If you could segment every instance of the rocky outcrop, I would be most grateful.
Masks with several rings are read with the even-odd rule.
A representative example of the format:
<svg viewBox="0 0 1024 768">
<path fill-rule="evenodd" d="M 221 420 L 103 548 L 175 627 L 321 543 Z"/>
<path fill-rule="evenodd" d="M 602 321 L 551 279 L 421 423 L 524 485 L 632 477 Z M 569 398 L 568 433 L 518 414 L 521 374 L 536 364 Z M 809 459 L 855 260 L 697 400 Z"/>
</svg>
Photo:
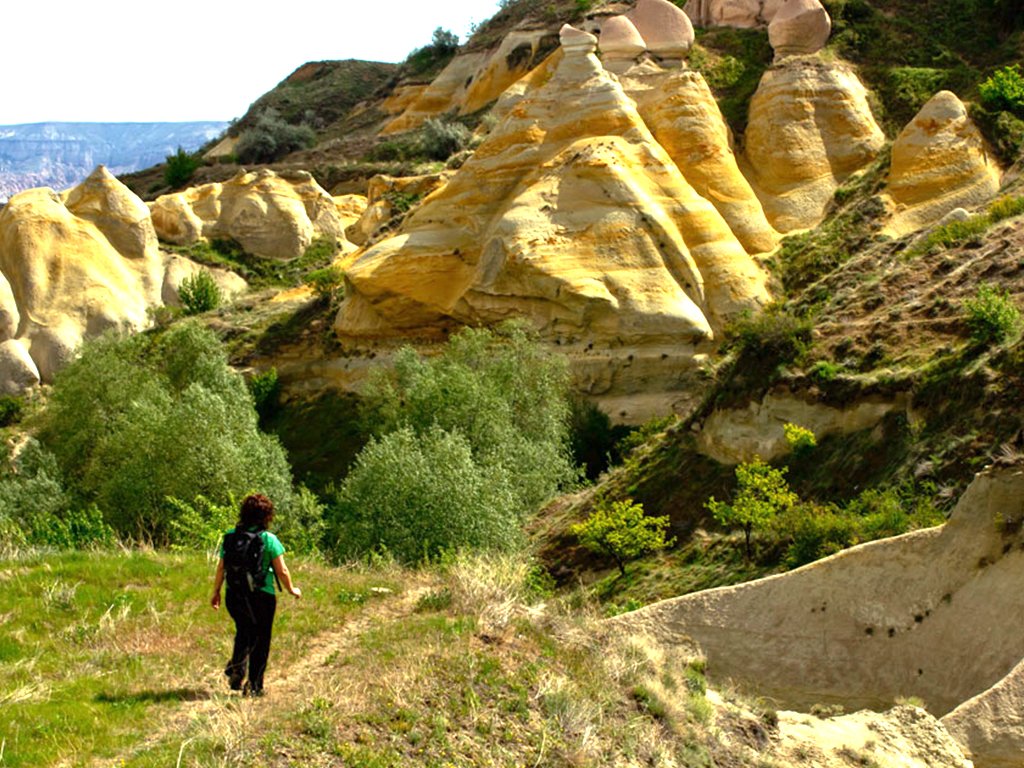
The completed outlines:
<svg viewBox="0 0 1024 768">
<path fill-rule="evenodd" d="M 724 26 L 742 28 L 750 28 L 763 27 L 769 23 L 785 0 L 689 0 L 683 8 L 695 26 L 702 27 Z"/>
<path fill-rule="evenodd" d="M 669 644 L 680 638 L 697 643 L 707 655 L 709 675 L 751 685 L 790 708 L 837 701 L 848 708 L 889 706 L 897 697 L 919 696 L 932 714 L 943 715 L 974 696 L 990 689 L 1014 669 L 1024 656 L 1024 638 L 1013 618 L 1024 612 L 1024 592 L 1018 588 L 1024 573 L 1024 469 L 1002 466 L 977 475 L 945 525 L 855 547 L 792 572 L 736 586 L 705 591 L 661 602 L 613 620 L 614 631 L 644 633 Z"/>
<path fill-rule="evenodd" d="M 14 195 L 0 214 L 0 269 L 10 288 L 1 292 L 4 305 L 3 314 L 8 333 L 0 362 L 0 386 L 9 392 L 35 380 L 51 381 L 56 371 L 72 358 L 84 338 L 111 328 L 138 330 L 147 324 L 147 307 L 160 303 L 163 263 L 145 204 L 101 166 L 80 186 L 70 191 L 64 199 L 45 187 Z"/>
<path fill-rule="evenodd" d="M 883 147 L 885 139 L 870 110 L 866 89 L 851 69 L 838 62 L 828 61 L 818 56 L 794 56 L 777 62 L 765 72 L 750 105 L 745 152 L 750 171 L 748 175 L 771 224 L 782 233 L 815 226 L 822 220 L 826 207 L 841 182 L 871 162 Z"/>
<path fill-rule="evenodd" d="M 638 56 L 646 50 L 646 43 L 632 22 L 626 16 L 614 16 L 605 21 L 600 31 L 599 42 L 602 62 L 607 70 L 618 72 L 627 69 L 633 64 Z"/>
<path fill-rule="evenodd" d="M 976 768 L 1021 768 L 1024 764 L 1024 660 L 992 688 L 970 699 L 942 718 L 942 723 L 958 742 L 964 746 L 965 751 L 974 761 Z"/>
<path fill-rule="evenodd" d="M 784 424 L 792 423 L 811 430 L 818 439 L 831 434 L 845 434 L 873 428 L 889 413 L 905 410 L 909 404 L 905 394 L 894 398 L 867 398 L 837 407 L 794 396 L 786 391 L 768 393 L 760 403 L 751 403 L 744 409 L 715 410 L 705 420 L 697 437 L 698 451 L 724 464 L 736 464 L 759 457 L 768 461 L 784 456 L 791 450 L 784 433 Z"/>
<path fill-rule="evenodd" d="M 729 130 L 710 89 L 700 73 L 689 70 L 664 70 L 652 64 L 644 64 L 633 68 L 619 77 L 628 95 L 636 101 L 640 114 L 658 142 L 668 153 L 687 181 L 699 195 L 713 205 L 729 226 L 735 236 L 750 254 L 772 251 L 780 238 L 768 222 L 760 202 L 739 168 L 732 146 Z"/>
<path fill-rule="evenodd" d="M 345 223 L 332 197 L 305 172 L 292 172 L 286 175 L 264 169 L 251 173 L 241 172 L 227 182 L 208 184 L 160 197 L 151 204 L 152 221 L 161 240 L 178 245 L 189 245 L 200 240 L 233 239 L 248 253 L 263 258 L 286 260 L 300 257 L 315 237 L 324 236 L 344 239 Z"/>
<path fill-rule="evenodd" d="M 768 26 L 769 41 L 777 57 L 813 54 L 821 50 L 828 41 L 831 31 L 831 20 L 827 12 L 818 0 L 784 0 Z"/>
<path fill-rule="evenodd" d="M 349 286 L 335 326 L 342 338 L 440 333 L 452 324 L 487 324 L 524 314 L 546 336 L 569 343 L 615 345 L 697 342 L 710 337 L 733 314 L 766 301 L 765 278 L 712 205 L 696 194 L 652 136 L 618 82 L 606 73 L 594 56 L 596 37 L 567 27 L 562 34 L 564 58 L 549 81 L 523 98 L 450 181 L 408 218 L 401 232 L 356 256 L 347 271 Z"/>
<path fill-rule="evenodd" d="M 694 42 L 694 29 L 688 16 L 676 6 L 667 0 L 638 0 L 634 8 L 626 15 L 638 31 L 650 52 L 661 59 L 676 60 L 685 56 Z"/>
<path fill-rule="evenodd" d="M 392 221 L 430 193 L 444 185 L 450 175 L 446 172 L 419 176 L 393 177 L 381 174 L 371 178 L 368 184 L 367 197 L 362 200 L 362 209 L 354 220 L 349 221 L 345 230 L 347 241 L 355 245 L 351 248 L 342 249 L 344 255 L 354 252 L 358 247 L 366 244 L 378 236 Z M 354 207 L 347 207 L 347 213 L 355 213 Z"/>
<path fill-rule="evenodd" d="M 1000 170 L 987 152 L 982 138 L 961 101 L 950 91 L 941 91 L 931 98 L 893 143 L 888 193 L 897 207 L 886 231 L 897 236 L 915 231 L 935 222 L 956 208 L 976 206 L 990 199 L 999 190 Z"/>
<path fill-rule="evenodd" d="M 366 196 L 355 194 L 337 195 L 333 197 L 343 231 L 347 233 L 349 228 L 360 220 L 365 213 L 368 206 L 368 200 Z M 344 256 L 357 250 L 358 246 L 353 242 L 347 239 L 347 235 L 339 240 L 340 246 L 339 256 Z"/>
</svg>

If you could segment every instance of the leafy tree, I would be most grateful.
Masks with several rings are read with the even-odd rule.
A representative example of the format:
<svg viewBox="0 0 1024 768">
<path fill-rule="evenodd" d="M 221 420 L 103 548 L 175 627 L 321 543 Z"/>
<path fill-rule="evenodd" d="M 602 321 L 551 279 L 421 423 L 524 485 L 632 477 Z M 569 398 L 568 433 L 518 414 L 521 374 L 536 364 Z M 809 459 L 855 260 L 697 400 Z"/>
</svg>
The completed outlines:
<svg viewBox="0 0 1024 768">
<path fill-rule="evenodd" d="M 745 535 L 745 557 L 751 559 L 750 541 L 752 530 L 769 526 L 778 514 L 790 510 L 799 500 L 796 494 L 791 491 L 785 478 L 787 468 L 775 469 L 757 457 L 753 461 L 739 464 L 735 471 L 738 486 L 735 498 L 731 505 L 716 500 L 712 496 L 704 505 L 709 510 L 716 521 L 727 528 L 741 528 Z"/>
<path fill-rule="evenodd" d="M 57 375 L 48 405 L 38 419 L 39 440 L 53 455 L 74 502 L 82 507 L 95 503 L 119 534 L 159 543 L 167 542 L 172 511 L 166 499 L 195 499 L 199 494 L 220 505 L 254 491 L 267 493 L 286 513 L 291 503 L 290 473 L 283 451 L 275 439 L 259 432 L 252 400 L 242 377 L 229 368 L 223 348 L 213 333 L 192 321 L 178 324 L 162 333 L 131 336 L 106 335 L 85 344 L 80 358 Z"/>
<path fill-rule="evenodd" d="M 220 290 L 215 280 L 207 270 L 203 269 L 183 279 L 178 290 L 179 296 L 186 315 L 195 315 L 214 309 L 220 305 L 222 299 Z"/>
<path fill-rule="evenodd" d="M 190 181 L 201 164 L 200 157 L 187 152 L 179 146 L 176 153 L 165 158 L 164 180 L 166 185 L 173 188 L 178 188 Z"/>
<path fill-rule="evenodd" d="M 665 534 L 670 524 L 669 516 L 649 517 L 644 515 L 642 504 L 634 503 L 632 499 L 610 502 L 602 500 L 587 520 L 571 527 L 571 532 L 578 537 L 582 545 L 593 552 L 610 556 L 616 563 L 622 576 L 626 576 L 625 563 L 646 554 L 671 546 L 676 539 L 665 540 Z"/>
<path fill-rule="evenodd" d="M 431 46 L 440 53 L 451 53 L 457 50 L 459 42 L 459 37 L 454 33 L 441 27 L 434 29 Z"/>
<path fill-rule="evenodd" d="M 998 69 L 988 78 L 979 85 L 979 92 L 982 101 L 987 108 L 996 111 L 1004 111 L 1012 113 L 1019 117 L 1024 118 L 1024 76 L 1021 72 L 1019 64 L 1015 64 Z"/>
</svg>

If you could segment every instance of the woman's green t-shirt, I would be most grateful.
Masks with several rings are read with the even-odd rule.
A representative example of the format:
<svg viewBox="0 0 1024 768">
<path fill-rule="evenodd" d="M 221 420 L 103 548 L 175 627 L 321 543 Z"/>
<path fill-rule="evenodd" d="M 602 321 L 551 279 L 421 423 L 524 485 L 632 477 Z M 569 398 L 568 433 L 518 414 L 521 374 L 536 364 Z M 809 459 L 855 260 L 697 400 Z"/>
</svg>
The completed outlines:
<svg viewBox="0 0 1024 768">
<path fill-rule="evenodd" d="M 260 534 L 264 544 L 262 568 L 266 571 L 266 578 L 261 590 L 270 594 L 275 595 L 275 581 L 271 562 L 277 557 L 284 554 L 285 550 L 278 538 L 273 533 L 264 530 Z M 224 559 L 223 538 L 220 550 L 220 558 Z M 237 529 L 231 528 L 225 533 L 233 533 Z M 249 531 L 255 531 L 255 528 L 250 528 Z"/>
</svg>

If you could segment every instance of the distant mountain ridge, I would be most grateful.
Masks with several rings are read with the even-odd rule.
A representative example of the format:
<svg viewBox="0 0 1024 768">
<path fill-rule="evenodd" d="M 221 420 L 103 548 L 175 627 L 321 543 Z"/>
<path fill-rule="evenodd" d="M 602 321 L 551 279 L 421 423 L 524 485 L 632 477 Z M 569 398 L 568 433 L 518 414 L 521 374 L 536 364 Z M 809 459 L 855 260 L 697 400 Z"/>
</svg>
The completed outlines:
<svg viewBox="0 0 1024 768">
<path fill-rule="evenodd" d="M 161 162 L 180 147 L 192 151 L 220 135 L 227 127 L 227 122 L 204 121 L 171 123 L 87 123 L 53 122 L 0 126 L 0 201 L 24 189 L 42 186 L 64 189 L 81 181 L 99 164 L 106 165 L 113 174 L 126 173 Z"/>
</svg>

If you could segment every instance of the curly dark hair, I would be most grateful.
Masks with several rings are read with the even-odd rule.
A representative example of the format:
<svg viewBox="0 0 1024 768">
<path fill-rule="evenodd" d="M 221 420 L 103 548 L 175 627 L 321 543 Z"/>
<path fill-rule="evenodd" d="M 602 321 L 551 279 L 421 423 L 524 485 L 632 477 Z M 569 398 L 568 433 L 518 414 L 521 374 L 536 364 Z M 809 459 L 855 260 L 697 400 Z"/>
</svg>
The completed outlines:
<svg viewBox="0 0 1024 768">
<path fill-rule="evenodd" d="M 242 501 L 240 509 L 239 526 L 244 527 L 256 527 L 262 529 L 266 528 L 267 523 L 274 512 L 273 502 L 266 496 L 262 494 L 251 494 Z"/>
</svg>

